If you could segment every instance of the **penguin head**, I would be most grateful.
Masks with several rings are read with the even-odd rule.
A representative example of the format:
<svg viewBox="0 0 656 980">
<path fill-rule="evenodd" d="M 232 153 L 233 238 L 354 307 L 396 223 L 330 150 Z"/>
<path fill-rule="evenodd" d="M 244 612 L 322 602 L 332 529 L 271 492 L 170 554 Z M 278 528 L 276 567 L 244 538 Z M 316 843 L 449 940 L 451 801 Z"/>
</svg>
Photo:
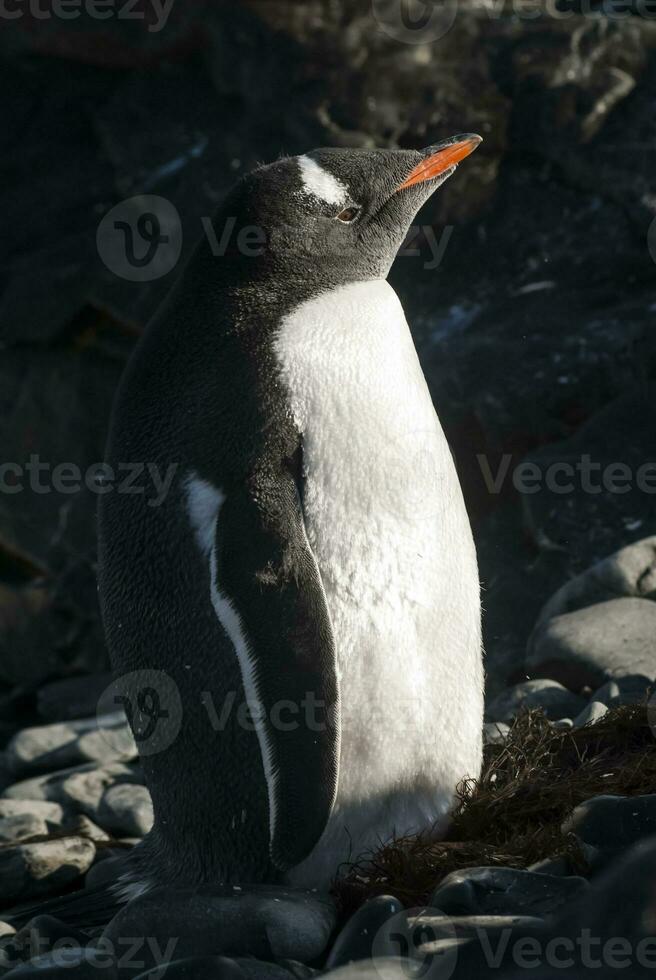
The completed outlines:
<svg viewBox="0 0 656 980">
<path fill-rule="evenodd" d="M 237 236 L 259 244 L 251 250 L 253 256 L 259 255 L 279 274 L 284 271 L 288 277 L 316 275 L 318 285 L 323 281 L 340 284 L 366 279 L 385 278 L 418 210 L 436 189 L 454 173 L 458 164 L 478 146 L 482 137 L 464 133 L 419 151 L 402 149 L 354 149 L 324 148 L 257 168 L 238 183 L 227 200 L 224 214 L 237 217 Z"/>
</svg>

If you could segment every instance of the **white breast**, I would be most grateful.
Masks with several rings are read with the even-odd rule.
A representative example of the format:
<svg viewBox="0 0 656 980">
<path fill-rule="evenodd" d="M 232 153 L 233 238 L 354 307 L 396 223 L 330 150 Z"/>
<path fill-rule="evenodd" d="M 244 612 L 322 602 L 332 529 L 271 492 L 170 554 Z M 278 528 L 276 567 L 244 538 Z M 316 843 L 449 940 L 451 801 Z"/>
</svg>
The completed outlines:
<svg viewBox="0 0 656 980">
<path fill-rule="evenodd" d="M 304 507 L 308 537 L 321 571 L 336 640 L 342 707 L 342 746 L 338 800 L 333 817 L 314 855 L 300 868 L 295 882 L 311 881 L 347 847 L 350 834 L 354 848 L 431 823 L 445 814 L 458 779 L 479 773 L 481 745 L 482 697 L 478 579 L 471 533 L 450 451 L 436 416 L 399 299 L 386 281 L 353 283 L 305 303 L 284 320 L 275 345 L 281 370 L 289 389 L 295 420 L 303 436 L 305 476 Z"/>
</svg>

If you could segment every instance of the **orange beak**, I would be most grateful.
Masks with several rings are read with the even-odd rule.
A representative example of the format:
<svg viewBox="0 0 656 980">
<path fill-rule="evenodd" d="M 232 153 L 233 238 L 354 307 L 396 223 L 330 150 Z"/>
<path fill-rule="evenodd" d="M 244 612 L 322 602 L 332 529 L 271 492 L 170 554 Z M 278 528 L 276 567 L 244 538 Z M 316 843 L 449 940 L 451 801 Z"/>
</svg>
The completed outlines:
<svg viewBox="0 0 656 980">
<path fill-rule="evenodd" d="M 482 141 L 481 137 L 475 134 L 465 134 L 454 137 L 439 146 L 429 148 L 425 157 L 411 172 L 405 180 L 399 185 L 398 190 L 435 178 L 457 164 L 471 154 Z"/>
</svg>

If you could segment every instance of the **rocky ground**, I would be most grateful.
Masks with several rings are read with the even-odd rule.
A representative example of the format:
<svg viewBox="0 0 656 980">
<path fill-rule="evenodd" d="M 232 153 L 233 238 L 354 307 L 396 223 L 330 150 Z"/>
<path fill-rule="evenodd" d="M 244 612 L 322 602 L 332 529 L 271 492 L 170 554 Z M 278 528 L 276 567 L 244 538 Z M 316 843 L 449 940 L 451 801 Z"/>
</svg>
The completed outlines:
<svg viewBox="0 0 656 980">
<path fill-rule="evenodd" d="M 105 673 L 40 686 L 29 709 L 19 693 L 4 702 L 6 731 L 30 710 L 40 722 L 12 733 L 3 754 L 3 788 L 0 796 L 1 968 L 8 977 L 155 977 L 160 955 L 171 963 L 160 976 L 185 978 L 342 976 L 402 978 L 430 967 L 429 976 L 511 980 L 530 968 L 535 976 L 552 977 L 554 944 L 572 943 L 572 969 L 589 970 L 593 958 L 605 978 L 630 965 L 633 977 L 650 975 L 656 949 L 652 925 L 656 912 L 651 883 L 656 864 L 656 713 L 652 697 L 656 598 L 656 535 L 625 547 L 568 582 L 546 602 L 528 644 L 524 666 L 532 678 L 509 687 L 487 702 L 486 763 L 480 781 L 462 786 L 452 828 L 444 841 L 423 837 L 391 842 L 342 871 L 329 895 L 269 886 L 161 889 L 132 901 L 104 927 L 76 929 L 38 901 L 117 879 L 126 852 L 152 825 L 152 806 L 140 772 L 135 744 L 123 713 L 90 715 L 111 678 Z M 121 957 L 131 937 L 149 937 L 132 959 Z M 576 943 L 586 932 L 598 942 L 594 955 Z M 619 948 L 605 945 L 620 936 Z"/>
<path fill-rule="evenodd" d="M 656 673 L 656 479 L 636 482 L 640 468 L 656 463 L 656 343 L 654 339 L 656 232 L 655 20 L 636 1 L 615 17 L 603 4 L 574 4 L 559 18 L 556 5 L 536 4 L 537 16 L 523 16 L 518 4 L 460 3 L 450 30 L 434 42 L 400 43 L 391 0 L 211 3 L 172 7 L 165 29 L 149 32 L 139 20 L 38 19 L 30 12 L 2 25 L 0 102 L 6 178 L 0 185 L 4 235 L 0 245 L 0 436 L 3 460 L 24 465 L 34 453 L 50 467 L 72 463 L 84 473 L 101 460 L 112 396 L 136 339 L 175 277 L 176 269 L 151 281 L 127 281 L 103 264 L 97 226 L 110 207 L 134 195 L 155 194 L 178 208 L 184 258 L 202 233 L 202 222 L 238 174 L 262 160 L 326 144 L 419 146 L 463 130 L 481 132 L 485 143 L 422 213 L 417 238 L 392 270 L 441 419 L 455 453 L 476 537 L 483 582 L 488 685 L 486 770 L 479 787 L 467 787 L 449 840 L 400 842 L 348 869 L 330 897 L 268 890 L 154 895 L 123 912 L 107 929 L 81 933 L 45 913 L 18 927 L 0 924 L 3 971 L 12 977 L 147 976 L 171 935 L 181 936 L 164 977 L 302 977 L 333 970 L 343 977 L 407 977 L 400 955 L 412 951 L 420 975 L 443 978 L 588 976 L 651 976 L 654 966 L 655 765 L 649 692 Z M 147 831 L 153 816 L 124 717 L 95 718 L 98 699 L 110 682 L 95 589 L 95 494 L 84 484 L 79 492 L 0 492 L 0 913 L 115 876 L 125 850 Z M 134 968 L 105 955 L 134 934 L 154 937 Z M 576 940 L 585 934 L 630 943 L 631 964 L 623 967 L 622 948 L 585 950 Z M 576 946 L 569 967 L 548 960 L 544 951 L 557 939 Z M 436 266 L 430 229 L 446 246 Z M 70 963 L 62 965 L 57 940 L 68 940 Z"/>
</svg>

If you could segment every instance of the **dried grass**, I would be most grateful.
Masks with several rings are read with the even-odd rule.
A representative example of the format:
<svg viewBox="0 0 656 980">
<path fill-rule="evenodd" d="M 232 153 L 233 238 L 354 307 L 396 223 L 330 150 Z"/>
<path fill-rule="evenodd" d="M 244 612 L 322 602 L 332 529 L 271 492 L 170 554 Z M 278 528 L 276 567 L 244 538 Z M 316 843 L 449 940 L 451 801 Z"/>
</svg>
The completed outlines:
<svg viewBox="0 0 656 980">
<path fill-rule="evenodd" d="M 561 826 L 566 816 L 580 803 L 598 794 L 636 795 L 656 792 L 656 736 L 650 725 L 650 709 L 645 705 L 629 705 L 610 710 L 602 719 L 583 728 L 563 732 L 554 730 L 540 711 L 526 712 L 516 720 L 505 743 L 487 747 L 481 779 L 468 782 L 458 788 L 458 802 L 447 838 L 438 841 L 430 833 L 393 841 L 343 869 L 333 889 L 344 914 L 349 914 L 371 896 L 392 892 L 408 907 L 426 904 L 437 884 L 451 871 L 468 867 L 498 865 L 523 868 L 544 858 L 566 856 L 574 873 L 587 871 L 585 859 L 574 836 L 562 834 Z"/>
</svg>

